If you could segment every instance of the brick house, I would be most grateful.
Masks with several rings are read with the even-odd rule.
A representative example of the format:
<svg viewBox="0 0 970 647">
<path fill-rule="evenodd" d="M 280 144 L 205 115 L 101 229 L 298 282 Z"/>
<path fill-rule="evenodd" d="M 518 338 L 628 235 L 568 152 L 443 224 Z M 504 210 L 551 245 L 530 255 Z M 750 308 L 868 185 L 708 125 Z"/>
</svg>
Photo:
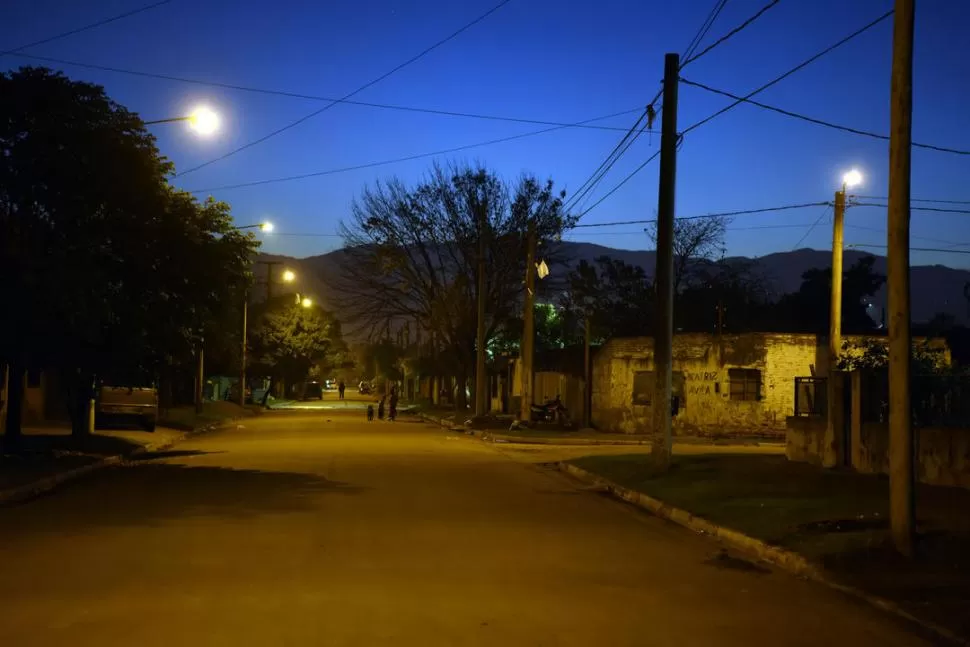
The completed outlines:
<svg viewBox="0 0 970 647">
<path fill-rule="evenodd" d="M 825 339 L 812 334 L 749 333 L 734 335 L 691 334 L 675 334 L 673 342 L 673 392 L 680 404 L 673 423 L 674 434 L 681 435 L 763 434 L 784 436 L 786 420 L 794 411 L 794 377 L 828 374 L 828 353 Z M 591 416 L 593 425 L 601 430 L 626 433 L 645 433 L 650 431 L 654 382 L 653 339 L 644 337 L 612 339 L 600 348 L 593 361 Z"/>
</svg>

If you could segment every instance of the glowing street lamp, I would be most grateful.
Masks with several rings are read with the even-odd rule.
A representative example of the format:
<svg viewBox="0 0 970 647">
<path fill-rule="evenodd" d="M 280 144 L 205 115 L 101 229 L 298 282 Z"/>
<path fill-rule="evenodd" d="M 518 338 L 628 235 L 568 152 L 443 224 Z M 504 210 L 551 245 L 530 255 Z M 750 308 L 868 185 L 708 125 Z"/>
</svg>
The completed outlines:
<svg viewBox="0 0 970 647">
<path fill-rule="evenodd" d="M 296 277 L 295 273 L 291 270 L 288 269 L 283 272 L 281 277 L 284 282 L 293 282 Z"/>
<path fill-rule="evenodd" d="M 273 223 L 268 221 L 263 221 L 265 222 L 255 224 L 240 226 L 234 228 L 238 230 L 251 229 L 257 229 L 257 228 L 266 233 L 272 233 L 274 229 Z"/>
<path fill-rule="evenodd" d="M 300 302 L 300 305 L 304 308 L 311 308 L 313 305 L 313 300 L 308 297 L 303 297 Z"/>
<path fill-rule="evenodd" d="M 199 106 L 189 115 L 188 119 L 190 128 L 200 135 L 207 136 L 211 135 L 218 131 L 220 126 L 221 121 L 219 115 L 211 109 L 205 106 Z"/>
<path fill-rule="evenodd" d="M 853 169 L 844 174 L 843 179 L 843 192 L 848 188 L 854 188 L 862 183 L 863 179 L 861 172 L 856 169 Z"/>
<path fill-rule="evenodd" d="M 219 115 L 211 109 L 205 106 L 199 106 L 188 115 L 143 122 L 147 125 L 180 122 L 188 122 L 190 128 L 198 134 L 204 136 L 208 136 L 213 134 L 219 130 L 221 121 Z"/>
</svg>

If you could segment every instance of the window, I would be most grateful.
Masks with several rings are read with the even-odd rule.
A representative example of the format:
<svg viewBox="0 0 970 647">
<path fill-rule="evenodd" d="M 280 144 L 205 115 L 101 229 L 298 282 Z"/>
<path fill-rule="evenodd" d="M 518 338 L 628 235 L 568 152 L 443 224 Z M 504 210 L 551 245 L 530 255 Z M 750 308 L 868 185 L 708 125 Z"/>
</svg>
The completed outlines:
<svg viewBox="0 0 970 647">
<path fill-rule="evenodd" d="M 633 386 L 633 405 L 651 405 L 652 396 L 654 389 L 654 384 L 655 380 L 653 371 L 639 371 L 634 373 Z"/>
<path fill-rule="evenodd" d="M 749 369 L 733 368 L 729 369 L 730 397 L 731 401 L 756 401 L 760 400 L 761 388 L 761 371 L 757 369 Z"/>
</svg>

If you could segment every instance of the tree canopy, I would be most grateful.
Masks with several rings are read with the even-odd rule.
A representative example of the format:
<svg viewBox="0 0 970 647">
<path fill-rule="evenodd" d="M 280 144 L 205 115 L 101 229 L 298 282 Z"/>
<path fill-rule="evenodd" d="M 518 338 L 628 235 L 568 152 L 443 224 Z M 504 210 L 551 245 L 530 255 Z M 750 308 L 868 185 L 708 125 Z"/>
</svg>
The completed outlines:
<svg viewBox="0 0 970 647">
<path fill-rule="evenodd" d="M 41 68 L 25 68 L 0 75 L 0 206 L 0 270 L 3 274 L 2 299 L 9 307 L 0 320 L 0 360 L 10 364 L 15 374 L 28 365 L 59 370 L 70 379 L 77 404 L 89 396 L 92 376 L 108 372 L 151 375 L 185 360 L 202 338 L 219 341 L 218 324 L 237 311 L 257 241 L 233 228 L 228 205 L 210 200 L 200 204 L 191 195 L 172 189 L 166 180 L 174 168 L 159 152 L 140 117 L 111 100 L 101 87 Z M 10 411 L 8 430 L 16 432 L 20 411 Z"/>
<path fill-rule="evenodd" d="M 292 295 L 282 295 L 254 310 L 255 325 L 251 337 L 251 345 L 254 368 L 268 373 L 273 379 L 291 384 L 307 379 L 314 372 L 323 377 L 332 369 L 344 364 L 347 348 L 342 337 L 340 322 L 329 312 L 315 305 L 307 307 L 294 302 Z"/>
<path fill-rule="evenodd" d="M 342 224 L 346 246 L 342 272 L 328 280 L 349 323 L 377 338 L 410 322 L 435 337 L 438 346 L 456 359 L 460 382 L 473 371 L 476 331 L 477 267 L 480 239 L 484 239 L 487 274 L 486 292 L 487 341 L 510 319 L 518 315 L 523 289 L 527 228 L 532 222 L 544 254 L 555 254 L 554 243 L 571 221 L 563 210 L 563 193 L 555 193 L 552 181 L 542 182 L 528 175 L 508 184 L 480 165 L 435 166 L 423 180 L 411 187 L 395 179 L 366 190 L 354 204 L 350 221 Z"/>
</svg>

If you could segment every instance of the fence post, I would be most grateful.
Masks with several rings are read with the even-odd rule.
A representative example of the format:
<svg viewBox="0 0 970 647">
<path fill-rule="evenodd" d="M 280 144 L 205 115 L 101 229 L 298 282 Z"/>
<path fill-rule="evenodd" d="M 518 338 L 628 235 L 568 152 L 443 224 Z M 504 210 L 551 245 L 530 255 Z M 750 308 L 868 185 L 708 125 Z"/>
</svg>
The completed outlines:
<svg viewBox="0 0 970 647">
<path fill-rule="evenodd" d="M 850 375 L 851 402 L 850 421 L 850 447 L 851 451 L 850 464 L 853 469 L 859 470 L 863 467 L 864 459 L 864 452 L 862 430 L 862 374 L 860 370 L 853 370 Z"/>
</svg>

